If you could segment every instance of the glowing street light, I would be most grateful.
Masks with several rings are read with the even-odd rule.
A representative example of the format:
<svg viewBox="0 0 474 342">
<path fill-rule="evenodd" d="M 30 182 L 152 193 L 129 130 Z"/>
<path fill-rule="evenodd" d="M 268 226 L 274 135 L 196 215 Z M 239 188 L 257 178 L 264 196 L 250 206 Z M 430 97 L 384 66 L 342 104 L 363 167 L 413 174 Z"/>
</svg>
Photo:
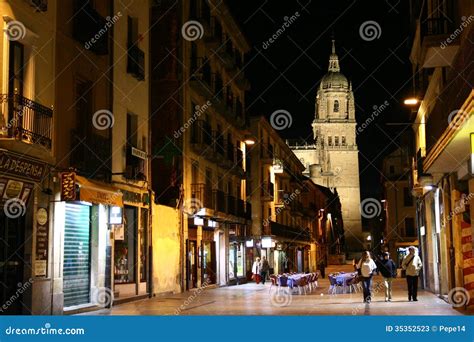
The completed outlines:
<svg viewBox="0 0 474 342">
<path fill-rule="evenodd" d="M 404 100 L 404 104 L 410 106 L 416 106 L 420 101 L 416 98 L 408 98 Z"/>
</svg>

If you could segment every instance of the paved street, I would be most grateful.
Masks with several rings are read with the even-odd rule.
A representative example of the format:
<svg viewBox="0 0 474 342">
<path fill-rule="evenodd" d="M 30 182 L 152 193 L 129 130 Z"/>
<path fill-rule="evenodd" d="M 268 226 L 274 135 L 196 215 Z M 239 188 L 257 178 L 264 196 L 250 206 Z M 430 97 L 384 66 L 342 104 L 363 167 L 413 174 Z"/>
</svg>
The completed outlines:
<svg viewBox="0 0 474 342">
<path fill-rule="evenodd" d="M 382 282 L 377 288 L 377 283 L 382 281 L 381 276 L 375 276 L 374 283 L 375 295 L 372 303 L 368 305 L 362 304 L 362 293 L 329 295 L 328 291 L 329 283 L 327 279 L 320 279 L 319 288 L 307 295 L 294 294 L 289 297 L 275 297 L 276 289 L 270 289 L 270 284 L 260 285 L 253 283 L 235 286 L 207 289 L 203 291 L 178 294 L 138 301 L 116 306 L 109 310 L 100 310 L 86 315 L 172 315 L 176 314 L 185 315 L 459 315 L 463 313 L 454 309 L 447 303 L 429 292 L 419 291 L 419 302 L 408 302 L 405 289 L 405 279 L 396 279 L 394 283 L 394 295 L 393 302 L 384 302 L 384 290 Z M 277 305 L 282 302 L 282 306 Z"/>
</svg>

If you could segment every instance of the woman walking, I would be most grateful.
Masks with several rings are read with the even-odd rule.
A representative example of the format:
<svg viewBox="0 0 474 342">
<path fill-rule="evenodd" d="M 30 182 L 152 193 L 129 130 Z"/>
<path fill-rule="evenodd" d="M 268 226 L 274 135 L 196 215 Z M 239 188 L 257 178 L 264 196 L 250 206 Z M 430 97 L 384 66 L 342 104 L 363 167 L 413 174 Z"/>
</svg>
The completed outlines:
<svg viewBox="0 0 474 342">
<path fill-rule="evenodd" d="M 363 292 L 363 296 L 364 302 L 370 304 L 371 300 L 372 276 L 377 267 L 375 263 L 371 257 L 369 251 L 362 252 L 362 256 L 357 266 L 358 271 L 362 278 Z"/>
<path fill-rule="evenodd" d="M 252 274 L 253 272 L 252 279 L 254 279 L 258 285 L 260 281 L 261 262 L 259 257 L 257 257 L 253 264 L 252 269 Z"/>
</svg>

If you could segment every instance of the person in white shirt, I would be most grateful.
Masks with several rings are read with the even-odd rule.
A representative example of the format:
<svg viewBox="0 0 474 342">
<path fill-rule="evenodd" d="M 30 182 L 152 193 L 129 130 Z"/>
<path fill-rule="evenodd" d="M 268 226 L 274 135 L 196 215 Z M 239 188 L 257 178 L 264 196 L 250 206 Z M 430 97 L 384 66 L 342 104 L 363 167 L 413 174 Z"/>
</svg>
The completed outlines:
<svg viewBox="0 0 474 342">
<path fill-rule="evenodd" d="M 369 251 L 362 252 L 362 256 L 357 266 L 358 273 L 362 277 L 363 295 L 364 302 L 370 304 L 371 300 L 372 280 L 372 276 L 377 267 L 374 261 L 371 257 Z"/>
<path fill-rule="evenodd" d="M 402 269 L 406 271 L 406 275 L 408 291 L 408 300 L 418 301 L 417 296 L 418 281 L 419 273 L 422 267 L 422 263 L 420 257 L 415 254 L 415 247 L 411 246 L 409 248 L 409 254 L 403 259 L 402 264 Z"/>
<path fill-rule="evenodd" d="M 258 285 L 261 279 L 260 273 L 261 271 L 261 264 L 260 259 L 261 258 L 257 257 L 253 264 L 252 269 L 252 274 L 253 272 L 252 280 L 253 278 Z"/>
</svg>

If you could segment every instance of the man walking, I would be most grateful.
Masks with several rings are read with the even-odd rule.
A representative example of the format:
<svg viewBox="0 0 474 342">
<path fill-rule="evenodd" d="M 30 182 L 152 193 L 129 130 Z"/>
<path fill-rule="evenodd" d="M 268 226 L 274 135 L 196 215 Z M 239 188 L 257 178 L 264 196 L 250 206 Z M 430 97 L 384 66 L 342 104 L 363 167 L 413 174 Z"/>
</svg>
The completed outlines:
<svg viewBox="0 0 474 342">
<path fill-rule="evenodd" d="M 262 257 L 260 273 L 263 286 L 265 283 L 266 277 L 269 271 L 270 266 L 265 256 Z"/>
<path fill-rule="evenodd" d="M 378 269 L 382 275 L 384 280 L 385 290 L 385 301 L 391 302 L 392 298 L 392 282 L 395 277 L 397 272 L 397 268 L 395 264 L 391 258 L 388 252 L 383 252 L 383 259 L 379 263 Z"/>
<path fill-rule="evenodd" d="M 408 291 L 408 299 L 410 302 L 413 298 L 413 301 L 417 301 L 417 293 L 419 272 L 422 268 L 422 264 L 421 260 L 419 256 L 415 254 L 415 247 L 411 246 L 409 248 L 409 253 L 403 260 L 402 265 L 402 269 L 406 271 L 406 275 Z"/>
</svg>

